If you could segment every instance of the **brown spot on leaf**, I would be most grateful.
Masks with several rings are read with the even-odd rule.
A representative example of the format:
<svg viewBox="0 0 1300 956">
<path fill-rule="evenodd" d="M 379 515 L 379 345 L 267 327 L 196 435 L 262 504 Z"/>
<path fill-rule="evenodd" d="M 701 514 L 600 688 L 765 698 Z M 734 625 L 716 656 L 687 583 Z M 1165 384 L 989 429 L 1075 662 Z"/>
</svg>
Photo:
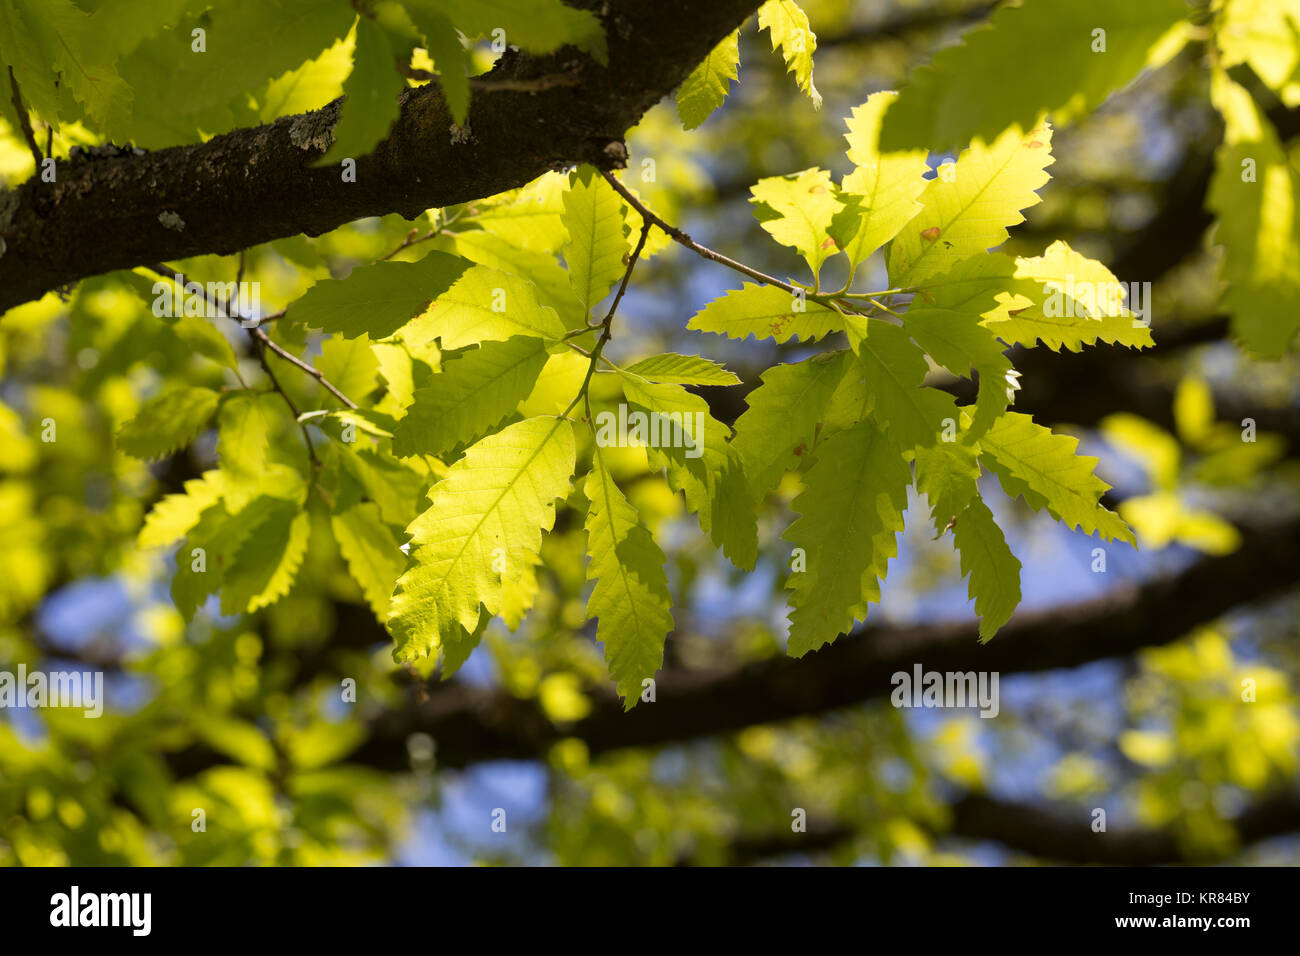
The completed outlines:
<svg viewBox="0 0 1300 956">
<path fill-rule="evenodd" d="M 822 243 L 820 248 L 824 250 L 830 248 L 837 248 L 837 244 L 832 237 L 827 237 Z"/>
<path fill-rule="evenodd" d="M 925 241 L 934 242 L 939 236 L 941 231 L 939 227 L 935 226 L 924 230 L 920 234 Z"/>
</svg>

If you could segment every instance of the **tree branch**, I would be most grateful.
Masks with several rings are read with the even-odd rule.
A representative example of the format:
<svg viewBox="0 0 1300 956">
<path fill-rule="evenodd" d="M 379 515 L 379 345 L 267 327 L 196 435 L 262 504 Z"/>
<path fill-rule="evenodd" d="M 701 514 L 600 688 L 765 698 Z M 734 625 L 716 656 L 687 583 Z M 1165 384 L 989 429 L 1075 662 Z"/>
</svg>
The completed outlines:
<svg viewBox="0 0 1300 956">
<path fill-rule="evenodd" d="M 658 675 L 655 700 L 626 713 L 613 693 L 594 695 L 591 715 L 563 729 L 550 724 L 535 701 L 518 699 L 497 688 L 470 687 L 453 681 L 431 687 L 426 699 L 380 715 L 352 760 L 391 770 L 407 767 L 406 738 L 415 731 L 431 734 L 437 742 L 439 765 L 456 767 L 486 760 L 537 758 L 562 736 L 582 739 L 592 753 L 684 741 L 857 704 L 890 694 L 892 674 L 921 662 L 927 670 L 1023 673 L 1070 667 L 1170 642 L 1233 608 L 1295 587 L 1294 568 L 1300 565 L 1300 517 L 1266 529 L 1245 529 L 1241 548 L 1231 555 L 1202 558 L 1182 573 L 1138 585 L 1122 586 L 1104 597 L 1071 606 L 1017 615 L 989 644 L 980 644 L 975 623 L 927 624 L 905 627 L 866 627 L 803 659 L 776 658 L 721 671 L 664 671 Z M 354 625 L 348 644 L 366 646 Z M 375 623 L 368 641 L 379 640 L 383 630 Z"/>
<path fill-rule="evenodd" d="M 711 49 L 756 9 L 760 0 L 581 0 L 603 17 L 610 59 L 606 68 L 569 48 L 540 58 L 508 52 L 479 85 L 471 103 L 467 139 L 451 136 L 452 119 L 437 83 L 403 92 L 400 115 L 386 138 L 369 156 L 358 158 L 355 183 L 343 182 L 338 168 L 311 166 L 330 145 L 341 99 L 321 110 L 218 136 L 205 143 L 104 159 L 59 162 L 55 184 L 34 177 L 0 199 L 0 312 L 88 276 L 156 261 L 206 254 L 231 254 L 254 245 L 301 233 L 316 236 L 360 218 L 398 213 L 411 220 L 428 209 L 486 197 L 524 184 L 547 170 L 583 161 L 608 169 L 625 163 L 624 133 L 654 104 L 679 84 Z M 544 76 L 572 76 L 573 85 L 534 82 Z"/>
</svg>

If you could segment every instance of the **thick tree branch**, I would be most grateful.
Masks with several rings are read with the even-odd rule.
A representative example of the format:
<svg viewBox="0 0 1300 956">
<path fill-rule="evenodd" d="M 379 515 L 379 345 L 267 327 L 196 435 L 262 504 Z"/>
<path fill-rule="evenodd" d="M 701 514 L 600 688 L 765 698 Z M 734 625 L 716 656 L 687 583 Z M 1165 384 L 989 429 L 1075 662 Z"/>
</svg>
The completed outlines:
<svg viewBox="0 0 1300 956">
<path fill-rule="evenodd" d="M 585 161 L 609 169 L 627 158 L 622 136 L 652 106 L 678 85 L 715 44 L 755 10 L 760 0 L 584 0 L 603 17 L 610 57 L 606 68 L 569 48 L 541 58 L 509 52 L 477 88 L 463 135 L 453 135 L 452 120 L 437 83 L 404 92 L 399 120 L 371 155 L 358 159 L 356 182 L 343 182 L 338 167 L 312 167 L 328 146 L 342 100 L 320 110 L 254 128 L 236 130 L 203 143 L 139 155 L 59 163 L 55 184 L 33 177 L 12 193 L 0 193 L 0 312 L 84 277 L 156 261 L 206 254 L 230 254 L 264 242 L 301 233 L 316 236 L 360 218 L 396 213 L 412 219 L 427 209 L 485 197 L 524 184 L 549 169 Z M 572 77 L 572 84 L 537 84 L 544 75 Z"/>
<path fill-rule="evenodd" d="M 1173 831 L 1160 829 L 1122 828 L 1093 833 L 1091 814 L 1079 810 L 1074 816 L 1032 804 L 1003 800 L 980 794 L 966 794 L 950 805 L 951 821 L 947 829 L 937 829 L 934 835 L 997 842 L 1006 848 L 1042 860 L 1068 864 L 1134 866 L 1220 862 L 1228 857 L 1198 857 L 1188 851 Z M 858 831 L 836 821 L 810 820 L 804 834 L 786 830 L 740 836 L 729 847 L 728 859 L 731 864 L 748 864 L 790 854 L 814 854 L 832 850 L 850 840 Z M 1300 794 L 1288 790 L 1260 800 L 1231 821 L 1243 846 L 1300 830 Z"/>
<path fill-rule="evenodd" d="M 583 740 L 592 752 L 678 742 L 847 706 L 890 694 L 892 674 L 920 662 L 927 670 L 1020 673 L 1070 667 L 1167 643 L 1236 607 L 1294 587 L 1294 568 L 1300 565 L 1300 518 L 1263 530 L 1246 530 L 1242 547 L 1232 555 L 1203 558 L 1182 573 L 1143 584 L 1123 587 L 1098 600 L 1015 617 L 989 644 L 981 645 L 974 622 L 903 627 L 868 627 L 802 659 L 775 658 L 724 671 L 660 672 L 655 703 L 643 703 L 626 714 L 613 694 L 596 697 L 592 714 L 565 729 L 552 726 L 535 702 L 515 698 L 501 690 L 450 683 L 432 687 L 426 699 L 379 716 L 352 760 L 388 769 L 407 767 L 405 740 L 413 732 L 429 733 L 437 741 L 439 765 L 454 767 L 491 759 L 525 759 L 540 756 L 552 742 L 568 735 Z"/>
</svg>

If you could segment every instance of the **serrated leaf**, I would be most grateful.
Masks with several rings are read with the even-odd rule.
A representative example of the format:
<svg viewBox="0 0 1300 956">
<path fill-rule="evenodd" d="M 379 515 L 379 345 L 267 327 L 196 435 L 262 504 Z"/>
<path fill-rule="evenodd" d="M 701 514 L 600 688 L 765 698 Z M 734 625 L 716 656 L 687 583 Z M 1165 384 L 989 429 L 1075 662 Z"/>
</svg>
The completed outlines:
<svg viewBox="0 0 1300 956">
<path fill-rule="evenodd" d="M 987 643 L 1009 618 L 1021 601 L 1020 576 L 1021 564 L 1011 551 L 991 512 L 980 497 L 975 496 L 958 517 L 954 526 L 954 543 L 960 554 L 960 566 L 963 577 L 969 575 L 968 594 L 975 602 L 975 612 L 981 616 L 980 640 Z"/>
<path fill-rule="evenodd" d="M 1008 411 L 980 440 L 981 460 L 998 475 L 1004 490 L 1009 496 L 1023 495 L 1028 503 L 1036 509 L 1044 508 L 1072 529 L 1079 528 L 1089 535 L 1098 532 L 1106 539 L 1126 542 L 1136 547 L 1136 538 L 1119 516 L 1099 504 L 1100 498 L 1110 487 L 1092 472 L 1099 460 L 1095 457 L 1075 455 L 1078 439 L 1053 433 L 1024 414 Z"/>
<path fill-rule="evenodd" d="M 416 390 L 406 416 L 397 423 L 393 436 L 393 453 L 400 458 L 415 455 L 438 455 L 478 438 L 513 412 L 518 404 L 528 397 L 548 358 L 545 340 L 528 336 L 517 336 L 502 342 L 485 342 L 479 347 L 445 364 L 441 372 L 430 377 L 428 385 Z"/>
<path fill-rule="evenodd" d="M 1040 257 L 1015 259 L 1013 276 L 1005 286 L 1008 298 L 1003 300 L 1006 310 L 986 315 L 983 323 L 1007 344 L 1032 347 L 1040 343 L 1053 350 L 1080 351 L 1083 346 L 1103 342 L 1137 348 L 1153 345 L 1149 324 L 1123 304 L 1128 291 L 1102 263 L 1080 255 L 1059 239 Z M 987 257 L 994 262 L 1007 262 L 1006 257 L 998 255 Z"/>
<path fill-rule="evenodd" d="M 563 250 L 573 293 L 588 311 L 604 298 L 626 270 L 625 257 L 630 254 L 622 199 L 606 181 L 591 166 L 583 166 L 571 179 L 570 186 L 564 195 L 563 222 L 569 236 Z"/>
<path fill-rule="evenodd" d="M 260 492 L 268 464 L 268 451 L 280 400 L 277 395 L 266 393 L 239 392 L 229 396 L 220 408 L 217 450 L 224 482 L 226 507 L 235 515 Z"/>
<path fill-rule="evenodd" d="M 768 0 L 758 10 L 758 26 L 769 31 L 773 51 L 780 49 L 788 71 L 794 73 L 799 88 L 810 97 L 815 108 L 820 108 L 823 99 L 813 83 L 813 55 L 817 45 L 816 37 L 811 28 L 806 14 L 799 5 L 791 0 Z"/>
<path fill-rule="evenodd" d="M 383 520 L 378 506 L 371 502 L 361 502 L 331 516 L 331 529 L 350 573 L 359 586 L 378 619 L 382 620 L 386 618 L 390 598 L 397 580 L 406 566 L 406 555 L 401 551 L 399 538 Z"/>
<path fill-rule="evenodd" d="M 751 202 L 755 204 L 754 213 L 763 229 L 779 242 L 795 249 L 807 262 L 816 279 L 825 260 L 840 251 L 830 233 L 833 219 L 843 206 L 829 172 L 818 168 L 811 168 L 795 174 L 760 179 L 751 189 Z"/>
<path fill-rule="evenodd" d="M 880 126 L 883 116 L 897 94 L 890 92 L 872 94 L 863 105 L 854 108 L 847 123 L 848 157 L 856 167 L 841 181 L 840 198 L 844 205 L 832 221 L 830 232 L 855 267 L 895 236 L 923 208 L 917 199 L 926 187 L 926 151 L 922 149 L 882 154 L 878 148 Z"/>
<path fill-rule="evenodd" d="M 402 333 L 406 341 L 440 339 L 442 349 L 456 349 L 486 341 L 502 341 L 518 335 L 527 335 L 556 340 L 562 338 L 566 331 L 554 310 L 539 303 L 536 287 L 524 279 L 485 266 L 475 265 L 467 269 L 448 290 L 440 295 L 429 311 L 415 319 Z"/>
<path fill-rule="evenodd" d="M 916 488 L 926 496 L 937 531 L 941 534 L 978 494 L 978 481 L 980 473 L 975 446 L 964 442 L 948 442 L 940 441 L 932 446 L 916 449 Z"/>
<path fill-rule="evenodd" d="M 441 252 L 430 252 L 417 262 L 383 261 L 355 268 L 346 279 L 320 281 L 289 307 L 285 319 L 349 338 L 367 334 L 372 340 L 389 336 L 425 310 L 433 300 L 447 292 L 472 265 L 467 261 Z"/>
<path fill-rule="evenodd" d="M 792 589 L 788 652 L 797 658 L 830 642 L 851 628 L 855 615 L 862 612 L 865 584 L 884 578 L 888 561 L 896 552 L 895 534 L 903 528 L 902 515 L 911 478 L 910 470 L 894 444 L 872 422 L 861 422 L 829 438 L 819 449 L 817 461 L 805 476 L 804 489 L 791 505 L 800 516 L 782 536 L 801 551 L 807 567 L 792 574 L 786 586 Z"/>
<path fill-rule="evenodd" d="M 717 333 L 741 340 L 752 334 L 757 339 L 770 338 L 779 343 L 785 343 L 792 338 L 812 341 L 843 329 L 853 320 L 815 301 L 798 299 L 790 293 L 773 286 L 746 284 L 739 290 L 733 290 L 712 302 L 690 319 L 687 329 Z"/>
<path fill-rule="evenodd" d="M 738 43 L 739 33 L 738 29 L 722 40 L 682 83 L 676 95 L 677 112 L 684 129 L 691 130 L 697 128 L 717 109 L 722 105 L 729 91 L 730 82 L 737 80 L 740 59 Z"/>
<path fill-rule="evenodd" d="M 832 396 L 854 360 L 853 352 L 841 351 L 817 356 L 798 363 L 773 365 L 762 374 L 761 384 L 745 397 L 749 408 L 736 420 L 734 446 L 744 464 L 744 469 L 756 501 L 760 501 L 780 480 L 786 471 L 796 468 L 802 456 L 812 449 L 818 423 L 824 419 Z"/>
<path fill-rule="evenodd" d="M 1260 112 L 1246 90 L 1217 70 L 1211 84 L 1212 99 L 1226 123 L 1224 143 L 1217 150 L 1207 205 L 1217 216 L 1216 242 L 1224 247 L 1222 274 L 1228 285 L 1220 303 L 1231 319 L 1232 333 L 1251 351 L 1268 360 L 1283 357 L 1300 328 L 1300 225 L 1300 213 L 1297 209 L 1300 183 L 1274 128 Z"/>
<path fill-rule="evenodd" d="M 586 525 L 589 560 L 587 579 L 595 582 L 587 604 L 587 617 L 598 619 L 596 637 L 603 645 L 610 672 L 627 710 L 638 702 L 643 679 L 652 678 L 662 664 L 665 638 L 674 625 L 663 553 L 609 473 L 601 447 L 597 446 L 584 490 L 590 503 Z"/>
<path fill-rule="evenodd" d="M 429 493 L 430 506 L 407 529 L 412 538 L 409 569 L 400 577 L 390 605 L 388 625 L 396 640 L 396 659 L 412 661 L 440 647 L 447 651 L 463 641 L 464 632 L 478 627 L 480 604 L 493 616 L 502 611 L 502 560 L 520 550 L 535 554 L 540 550 L 542 532 L 551 528 L 555 518 L 555 499 L 568 496 L 576 459 L 572 427 L 565 419 L 540 417 L 517 422 L 471 446 Z"/>
<path fill-rule="evenodd" d="M 231 563 L 224 570 L 221 598 L 222 613 L 227 615 L 242 612 L 251 613 L 276 602 L 288 593 L 295 579 L 306 552 L 311 529 L 310 517 L 306 511 L 300 510 L 298 501 L 270 498 L 273 503 L 264 518 L 257 522 L 238 548 Z"/>
<path fill-rule="evenodd" d="M 185 481 L 183 493 L 166 495 L 152 507 L 137 538 L 137 547 L 150 548 L 168 545 L 185 535 L 199 520 L 201 513 L 219 500 L 224 490 L 224 485 L 220 470 L 214 469 L 206 472 L 199 478 Z"/>
<path fill-rule="evenodd" d="M 963 260 L 936 279 L 936 285 L 915 296 L 903 317 L 903 325 L 908 334 L 938 363 L 959 377 L 970 377 L 971 369 L 978 371 L 979 385 L 976 410 L 968 439 L 977 439 L 1010 404 L 1017 379 L 1008 376 L 1013 367 L 997 337 L 983 322 L 1005 316 L 1007 305 L 999 300 L 1001 283 L 988 281 L 987 261 L 996 259 L 988 254 Z"/>
<path fill-rule="evenodd" d="M 651 382 L 666 384 L 728 386 L 741 384 L 741 379 L 718 363 L 698 356 L 667 353 L 646 358 L 626 367 L 624 371 L 637 375 Z"/>
<path fill-rule="evenodd" d="M 753 569 L 757 555 L 757 526 L 750 491 L 737 450 L 728 442 L 729 428 L 709 415 L 707 401 L 675 384 L 650 384 L 637 376 L 620 374 L 625 396 L 632 409 L 680 426 L 681 441 L 646 448 L 652 470 L 665 469 L 670 487 L 684 494 L 688 509 L 697 514 L 701 528 L 739 569 Z M 597 443 L 610 443 L 597 428 Z M 675 438 L 678 433 L 667 427 L 662 428 Z"/>
<path fill-rule="evenodd" d="M 955 426 L 959 415 L 951 395 L 921 384 L 928 369 L 922 352 L 902 329 L 878 319 L 868 319 L 866 336 L 856 342 L 856 350 L 873 399 L 871 413 L 878 426 L 886 430 L 901 452 L 930 445 L 939 440 L 947 419 Z"/>
<path fill-rule="evenodd" d="M 1008 228 L 1025 220 L 1020 211 L 1041 201 L 1036 191 L 1051 179 L 1044 169 L 1054 161 L 1051 152 L 1051 129 L 1045 125 L 1023 134 L 1018 127 L 1011 127 L 988 146 L 976 139 L 953 166 L 940 170 L 921 195 L 922 209 L 894 239 L 887 261 L 891 284 L 898 287 L 913 287 L 927 278 L 948 271 L 958 260 L 993 249 L 1008 240 Z"/>
<path fill-rule="evenodd" d="M 136 416 L 122 425 L 117 434 L 117 444 L 122 450 L 135 457 L 150 460 L 166 457 L 189 443 L 207 424 L 218 407 L 221 395 L 207 388 L 179 387 L 163 393 L 145 403 Z"/>
<path fill-rule="evenodd" d="M 958 147 L 977 137 L 989 140 L 1014 123 L 1028 129 L 1046 111 L 1058 126 L 1094 110 L 1111 92 L 1128 84 L 1147 63 L 1153 46 L 1190 12 L 1184 0 L 1055 0 L 1046 3 L 1039 0 L 1019 6 L 1002 6 L 993 13 L 987 24 L 969 32 L 960 44 L 945 48 L 909 79 L 885 123 L 882 140 L 886 149 L 924 146 L 937 151 Z"/>
<path fill-rule="evenodd" d="M 333 143 L 327 152 L 312 164 L 316 167 L 339 163 L 345 159 L 357 160 L 369 154 L 385 138 L 400 112 L 398 96 L 406 87 L 405 79 L 397 71 L 392 47 L 383 27 L 363 14 L 357 19 L 352 71 L 343 85 L 345 97 L 338 120 L 333 129 Z"/>
</svg>

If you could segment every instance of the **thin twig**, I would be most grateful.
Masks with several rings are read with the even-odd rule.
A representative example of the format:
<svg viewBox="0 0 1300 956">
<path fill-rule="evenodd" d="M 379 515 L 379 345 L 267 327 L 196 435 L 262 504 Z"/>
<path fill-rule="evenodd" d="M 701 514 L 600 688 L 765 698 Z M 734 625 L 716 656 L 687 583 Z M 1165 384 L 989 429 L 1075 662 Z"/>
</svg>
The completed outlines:
<svg viewBox="0 0 1300 956">
<path fill-rule="evenodd" d="M 326 378 L 322 372 L 292 354 L 270 339 L 264 330 L 255 326 L 251 327 L 244 325 L 245 322 L 257 322 L 254 317 L 244 317 L 232 313 L 226 305 L 215 300 L 203 286 L 203 295 L 208 304 L 221 315 L 239 322 L 258 345 L 269 349 L 278 356 L 294 365 L 314 378 L 349 409 L 357 410 L 359 406 L 345 395 Z M 162 263 L 152 263 L 144 267 L 166 278 L 172 277 L 184 287 L 186 283 L 185 275 Z M 285 313 L 281 312 L 272 317 L 277 318 Z"/>
<path fill-rule="evenodd" d="M 807 294 L 807 290 L 795 286 L 739 262 L 698 243 L 683 231 L 671 225 L 648 209 L 624 184 L 609 172 L 602 170 L 601 174 L 612 187 L 641 215 L 643 222 L 657 226 L 675 241 L 705 258 L 719 263 L 761 282 L 784 290 L 793 294 Z"/>
<path fill-rule="evenodd" d="M 12 67 L 8 67 L 13 102 L 22 132 L 35 161 L 36 173 L 40 173 L 43 160 L 42 155 L 37 143 L 27 110 L 23 102 L 17 80 Z"/>
<path fill-rule="evenodd" d="M 587 371 L 580 389 L 564 412 L 562 417 L 567 417 L 580 400 L 586 400 L 587 418 L 590 424 L 591 412 L 589 393 L 589 386 L 601 357 L 604 346 L 612 337 L 612 322 L 618 307 L 626 291 L 636 264 L 645 246 L 652 223 L 649 218 L 644 217 L 638 242 L 630 256 L 623 276 L 615 296 L 607 313 L 600 325 L 600 335 L 590 353 L 590 359 Z"/>
<path fill-rule="evenodd" d="M 656 226 L 674 240 L 702 257 L 723 265 L 760 282 L 822 304 L 841 312 L 846 311 L 861 315 L 871 315 L 874 313 L 861 311 L 837 295 L 818 294 L 805 288 L 783 281 L 737 261 L 697 242 L 684 232 L 668 223 L 649 209 L 619 180 L 609 172 L 601 170 L 602 177 L 641 215 L 644 223 Z M 879 304 L 872 301 L 873 306 Z"/>
</svg>

